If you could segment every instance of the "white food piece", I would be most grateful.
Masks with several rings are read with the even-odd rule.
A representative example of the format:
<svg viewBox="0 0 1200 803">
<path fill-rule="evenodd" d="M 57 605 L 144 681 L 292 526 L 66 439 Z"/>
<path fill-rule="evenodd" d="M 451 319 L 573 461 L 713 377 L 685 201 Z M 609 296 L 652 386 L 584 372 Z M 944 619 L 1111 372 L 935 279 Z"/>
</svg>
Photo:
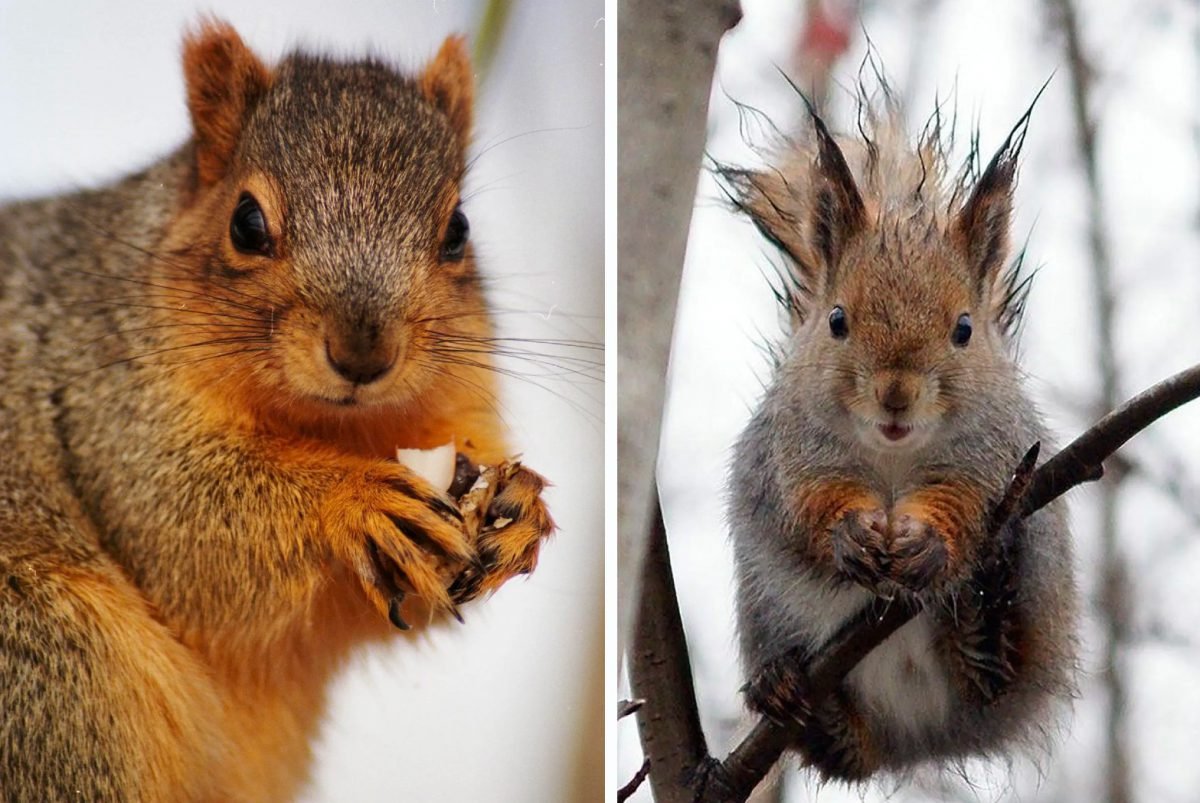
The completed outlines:
<svg viewBox="0 0 1200 803">
<path fill-rule="evenodd" d="M 435 448 L 426 450 L 414 449 L 396 449 L 396 461 L 405 466 L 439 490 L 448 490 L 453 481 L 456 461 L 456 450 L 453 441 Z"/>
</svg>

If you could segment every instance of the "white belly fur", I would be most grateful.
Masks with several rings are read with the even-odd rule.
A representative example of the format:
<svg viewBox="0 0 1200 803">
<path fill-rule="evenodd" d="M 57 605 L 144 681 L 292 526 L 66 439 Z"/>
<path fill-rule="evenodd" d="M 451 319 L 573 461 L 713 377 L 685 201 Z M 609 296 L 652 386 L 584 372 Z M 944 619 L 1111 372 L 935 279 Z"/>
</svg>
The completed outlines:
<svg viewBox="0 0 1200 803">
<path fill-rule="evenodd" d="M 897 735 L 919 738 L 920 734 L 942 727 L 949 713 L 951 702 L 951 691 L 948 679 L 936 656 L 932 628 L 928 614 L 922 613 L 909 622 L 864 658 L 848 677 L 849 683 L 863 703 L 869 718 L 888 723 L 888 729 Z"/>
<path fill-rule="evenodd" d="M 932 626 L 928 614 L 922 613 L 906 624 L 869 654 L 848 676 L 848 681 L 870 720 L 885 723 L 888 731 L 896 736 L 914 738 L 943 726 L 950 711 L 952 694 L 947 677 L 935 654 Z M 797 577 L 784 613 L 790 617 L 796 632 L 809 644 L 822 645 L 850 618 L 863 608 L 873 597 L 867 590 L 855 587 L 834 588 L 827 582 L 806 574 Z"/>
</svg>

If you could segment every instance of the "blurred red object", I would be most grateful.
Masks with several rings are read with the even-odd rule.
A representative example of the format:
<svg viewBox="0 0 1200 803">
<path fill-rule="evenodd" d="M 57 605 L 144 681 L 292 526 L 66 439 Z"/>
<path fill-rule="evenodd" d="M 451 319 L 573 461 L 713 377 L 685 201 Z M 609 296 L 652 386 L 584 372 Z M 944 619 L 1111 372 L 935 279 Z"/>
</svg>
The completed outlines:
<svg viewBox="0 0 1200 803">
<path fill-rule="evenodd" d="M 795 51 L 795 66 L 800 85 L 809 87 L 817 96 L 816 101 L 823 99 L 828 81 L 828 75 L 834 63 L 849 47 L 853 27 L 858 17 L 858 2 L 854 0 L 808 0 L 803 27 Z"/>
</svg>

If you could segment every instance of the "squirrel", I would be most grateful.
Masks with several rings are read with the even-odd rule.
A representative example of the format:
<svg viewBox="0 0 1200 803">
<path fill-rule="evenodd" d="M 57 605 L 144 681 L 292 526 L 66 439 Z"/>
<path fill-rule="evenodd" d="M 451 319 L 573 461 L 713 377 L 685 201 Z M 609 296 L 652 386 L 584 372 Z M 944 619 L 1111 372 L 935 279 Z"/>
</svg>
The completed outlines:
<svg viewBox="0 0 1200 803">
<path fill-rule="evenodd" d="M 431 449 L 451 442 L 469 464 L 497 465 L 511 455 L 495 403 L 490 318 L 460 197 L 473 114 L 473 75 L 463 38 L 449 37 L 424 69 L 407 75 L 375 59 L 343 62 L 298 51 L 267 67 L 225 22 L 207 18 L 183 37 L 182 60 L 193 136 L 182 148 L 140 172 L 100 189 L 10 204 L 0 212 L 0 642 L 0 798 L 8 800 L 282 800 L 296 796 L 305 781 L 330 679 L 355 648 L 387 638 L 418 614 L 457 614 L 457 606 L 535 568 L 540 544 L 555 528 L 542 497 L 544 478 L 509 460 L 486 511 L 494 526 L 471 533 L 455 500 L 395 460 L 396 448 Z"/>
<path fill-rule="evenodd" d="M 935 111 L 915 147 L 908 144 L 898 104 L 884 86 L 882 102 L 859 93 L 860 137 L 835 136 L 811 105 L 804 135 L 788 139 L 767 168 L 716 167 L 727 197 L 785 258 L 777 293 L 789 322 L 763 397 L 735 446 L 728 483 L 739 639 L 749 708 L 795 733 L 790 747 L 825 780 L 864 781 L 883 771 L 900 775 L 919 766 L 951 766 L 970 756 L 1003 754 L 1012 746 L 1042 744 L 1075 684 L 1077 598 L 1065 510 L 1057 502 L 993 534 L 988 521 L 1027 450 L 1049 438 L 1014 361 L 1016 333 L 1029 285 L 1019 258 L 1010 258 L 1010 219 L 1019 158 L 1032 105 L 983 170 L 974 144 L 963 171 L 947 168 L 952 139 Z M 826 644 L 861 614 L 892 604 L 920 604 L 917 615 L 864 658 L 828 697 L 812 700 L 806 689 L 807 670 Z"/>
</svg>

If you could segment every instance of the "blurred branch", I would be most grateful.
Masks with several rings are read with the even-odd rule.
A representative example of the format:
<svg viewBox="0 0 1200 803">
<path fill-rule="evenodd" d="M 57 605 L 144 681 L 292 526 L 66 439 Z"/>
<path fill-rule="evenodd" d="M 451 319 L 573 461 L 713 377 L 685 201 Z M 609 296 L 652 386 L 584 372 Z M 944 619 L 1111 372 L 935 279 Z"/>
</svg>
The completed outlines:
<svg viewBox="0 0 1200 803">
<path fill-rule="evenodd" d="M 1095 72 L 1084 51 L 1079 18 L 1074 0 L 1046 0 L 1051 26 L 1060 35 L 1067 68 L 1078 152 L 1086 178 L 1087 236 L 1091 260 L 1093 302 L 1096 310 L 1097 361 L 1101 383 L 1098 410 L 1111 409 L 1118 399 L 1118 378 L 1113 337 L 1115 298 L 1097 151 L 1097 123 L 1092 113 Z M 1128 803 L 1132 796 L 1124 738 L 1127 691 L 1120 663 L 1122 650 L 1129 638 L 1132 600 L 1125 565 L 1117 542 L 1118 522 L 1118 494 L 1122 473 L 1100 487 L 1100 540 L 1102 571 L 1100 604 L 1107 633 L 1104 658 L 1107 685 L 1106 788 L 1108 803 Z"/>
<path fill-rule="evenodd" d="M 631 664 L 631 679 L 638 696 L 647 699 L 640 716 L 644 752 L 651 762 L 651 777 L 658 803 L 742 803 L 796 738 L 792 727 L 760 718 L 750 733 L 722 763 L 710 757 L 698 720 L 684 634 L 680 622 L 664 529 L 659 516 L 651 538 L 652 549 L 646 563 L 638 629 Z M 988 530 L 994 534 L 1006 533 L 1013 518 L 1029 516 L 1070 489 L 1103 476 L 1102 463 L 1138 432 L 1180 405 L 1200 397 L 1200 368 L 1199 364 L 1157 384 L 1098 421 L 1054 457 L 1035 469 L 1038 445 L 1029 450 L 991 516 Z M 918 613 L 920 609 L 891 602 L 880 612 L 873 603 L 863 610 L 819 650 L 810 670 L 809 685 L 814 703 L 835 689 L 860 660 Z"/>
<path fill-rule="evenodd" d="M 480 83 L 486 80 L 489 74 L 509 19 L 513 5 L 512 0 L 488 0 L 481 14 L 476 32 L 473 56 L 473 62 L 480 76 Z"/>
<path fill-rule="evenodd" d="M 1156 450 L 1152 462 L 1147 462 L 1133 455 L 1120 456 L 1113 460 L 1121 460 L 1117 470 L 1124 472 L 1141 479 L 1167 498 L 1190 522 L 1193 527 L 1200 531 L 1200 494 L 1193 485 L 1185 482 L 1188 469 L 1183 460 L 1172 454 L 1161 454 L 1161 447 Z M 1186 539 L 1181 539 L 1190 545 L 1195 542 L 1194 533 L 1189 533 Z"/>
<path fill-rule="evenodd" d="M 651 500 L 676 299 L 707 128 L 707 109 L 720 38 L 741 18 L 738 0 L 621 0 L 618 5 L 618 148 L 618 345 L 617 380 L 621 395 L 618 423 L 618 570 L 625 580 L 618 590 L 618 639 L 621 646 L 630 632 L 646 532 L 651 521 Z"/>
<path fill-rule="evenodd" d="M 901 88 L 902 96 L 901 107 L 906 113 L 912 105 L 908 102 L 919 85 L 919 80 L 924 72 L 928 54 L 936 50 L 924 44 L 932 41 L 933 20 L 941 5 L 941 0 L 918 0 L 912 14 L 912 27 L 909 35 L 910 41 L 924 45 L 912 48 L 905 83 Z"/>
</svg>

